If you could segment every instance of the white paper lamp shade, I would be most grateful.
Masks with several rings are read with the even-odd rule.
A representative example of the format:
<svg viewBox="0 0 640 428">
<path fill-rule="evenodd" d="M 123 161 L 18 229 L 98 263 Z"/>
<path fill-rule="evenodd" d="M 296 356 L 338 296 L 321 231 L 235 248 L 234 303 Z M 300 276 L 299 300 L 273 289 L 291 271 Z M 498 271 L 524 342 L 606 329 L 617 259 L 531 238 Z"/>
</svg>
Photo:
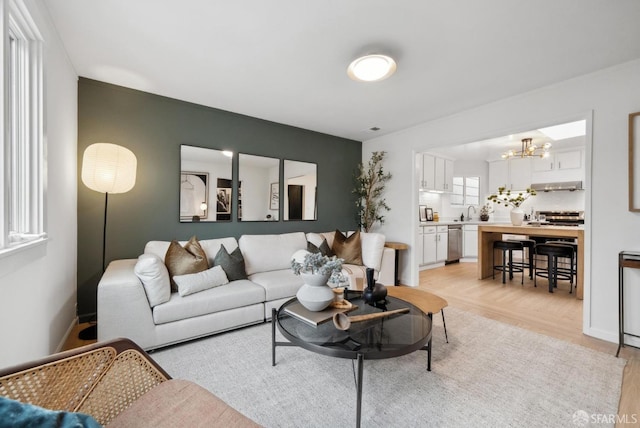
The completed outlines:
<svg viewBox="0 0 640 428">
<path fill-rule="evenodd" d="M 83 157 L 81 179 L 86 186 L 93 190 L 104 193 L 125 193 L 132 189 L 135 184 L 136 176 L 137 160 L 133 152 L 128 149 L 118 145 L 107 143 L 96 143 L 89 146 L 85 151 Z"/>
</svg>

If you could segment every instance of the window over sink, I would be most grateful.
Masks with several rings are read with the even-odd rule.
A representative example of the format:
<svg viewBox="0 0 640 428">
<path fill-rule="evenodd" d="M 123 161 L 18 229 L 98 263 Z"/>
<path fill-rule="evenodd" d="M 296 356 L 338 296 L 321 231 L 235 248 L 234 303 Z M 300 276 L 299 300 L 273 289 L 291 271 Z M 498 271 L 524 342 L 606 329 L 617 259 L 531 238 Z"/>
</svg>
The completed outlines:
<svg viewBox="0 0 640 428">
<path fill-rule="evenodd" d="M 480 177 L 474 176 L 465 177 L 455 176 L 453 178 L 453 191 L 450 197 L 450 204 L 453 205 L 463 206 L 468 205 L 479 205 L 479 199 Z"/>
</svg>

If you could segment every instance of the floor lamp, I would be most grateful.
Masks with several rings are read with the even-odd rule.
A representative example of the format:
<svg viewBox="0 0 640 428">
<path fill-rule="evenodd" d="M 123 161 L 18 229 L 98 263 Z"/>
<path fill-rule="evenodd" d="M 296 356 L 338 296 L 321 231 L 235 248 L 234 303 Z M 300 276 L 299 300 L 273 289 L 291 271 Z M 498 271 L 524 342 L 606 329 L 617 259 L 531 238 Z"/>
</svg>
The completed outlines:
<svg viewBox="0 0 640 428">
<path fill-rule="evenodd" d="M 105 263 L 108 193 L 125 193 L 132 189 L 135 184 L 137 161 L 136 156 L 128 149 L 118 145 L 107 143 L 95 143 L 86 148 L 83 157 L 81 179 L 88 188 L 105 194 L 102 251 L 102 263 L 101 268 L 103 273 L 106 268 Z M 79 334 L 79 338 L 85 340 L 97 339 L 97 324 L 83 329 Z"/>
</svg>

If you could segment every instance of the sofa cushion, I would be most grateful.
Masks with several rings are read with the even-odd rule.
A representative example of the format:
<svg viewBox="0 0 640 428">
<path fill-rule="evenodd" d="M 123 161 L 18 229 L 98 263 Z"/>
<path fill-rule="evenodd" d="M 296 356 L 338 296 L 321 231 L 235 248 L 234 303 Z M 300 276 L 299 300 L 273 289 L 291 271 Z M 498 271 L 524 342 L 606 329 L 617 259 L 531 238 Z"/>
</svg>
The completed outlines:
<svg viewBox="0 0 640 428">
<path fill-rule="evenodd" d="M 225 272 L 221 266 L 214 266 L 214 267 L 204 271 L 192 274 L 180 275 L 173 276 L 178 288 L 178 292 L 180 296 L 184 296 L 192 294 L 229 283 L 229 280 Z"/>
<path fill-rule="evenodd" d="M 169 274 L 166 266 L 162 260 L 157 256 L 153 254 L 143 254 L 139 256 L 133 271 L 142 283 L 149 302 L 150 307 L 166 302 L 170 299 L 171 289 Z"/>
<path fill-rule="evenodd" d="M 209 266 L 206 254 L 200 245 L 195 235 L 183 246 L 174 240 L 170 244 L 165 256 L 165 260 L 171 281 L 172 291 L 177 291 L 177 286 L 172 278 L 177 275 L 182 275 L 200 272 L 208 269 Z"/>
<path fill-rule="evenodd" d="M 239 246 L 236 239 L 232 237 L 228 237 L 224 238 L 210 239 L 198 240 L 207 255 L 209 266 L 214 266 L 213 259 L 219 250 L 221 245 L 224 245 L 227 250 L 232 252 Z M 164 260 L 164 258 L 170 243 L 169 241 L 150 241 L 145 245 L 144 252 L 154 254 Z M 179 241 L 180 244 L 184 246 L 187 241 Z"/>
<path fill-rule="evenodd" d="M 362 261 L 365 266 L 373 268 L 378 272 L 381 268 L 382 259 L 385 243 L 385 235 L 378 233 L 366 233 L 364 232 L 360 234 L 362 245 Z"/>
<path fill-rule="evenodd" d="M 304 283 L 301 277 L 294 274 L 291 269 L 283 269 L 285 270 L 272 271 L 255 273 L 248 278 L 265 289 L 266 301 L 270 301 L 278 299 L 294 297 L 298 290 Z"/>
<path fill-rule="evenodd" d="M 362 244 L 359 230 L 347 237 L 337 230 L 335 232 L 332 249 L 337 257 L 342 258 L 345 263 L 349 264 L 362 265 Z"/>
<path fill-rule="evenodd" d="M 245 260 L 246 273 L 250 276 L 258 272 L 277 271 L 277 270 L 290 269 L 291 257 L 297 250 L 306 249 L 306 238 L 304 232 L 297 232 L 273 235 L 243 235 L 239 240 L 239 245 Z"/>
<path fill-rule="evenodd" d="M 162 324 L 222 311 L 265 302 L 265 289 L 249 280 L 238 280 L 194 294 L 182 297 L 177 293 L 172 293 L 170 300 L 153 308 L 153 318 L 155 324 Z"/>
<path fill-rule="evenodd" d="M 245 268 L 245 262 L 242 254 L 239 248 L 236 248 L 230 255 L 225 246 L 221 244 L 220 248 L 213 261 L 215 265 L 221 266 L 230 281 L 243 279 L 247 279 L 247 276 Z"/>
<path fill-rule="evenodd" d="M 175 427 L 180 426 L 192 428 L 207 427 L 245 428 L 260 427 L 256 423 L 228 405 L 222 400 L 205 389 L 192 382 L 179 379 L 171 379 L 156 386 L 144 394 L 129 407 L 123 411 L 108 424 L 109 428 L 150 427 Z"/>
<path fill-rule="evenodd" d="M 335 255 L 333 251 L 329 246 L 326 240 L 324 238 L 318 247 L 315 243 L 313 243 L 308 241 L 307 244 L 307 251 L 311 252 L 312 253 L 320 253 L 324 256 L 326 256 L 331 257 Z"/>
</svg>

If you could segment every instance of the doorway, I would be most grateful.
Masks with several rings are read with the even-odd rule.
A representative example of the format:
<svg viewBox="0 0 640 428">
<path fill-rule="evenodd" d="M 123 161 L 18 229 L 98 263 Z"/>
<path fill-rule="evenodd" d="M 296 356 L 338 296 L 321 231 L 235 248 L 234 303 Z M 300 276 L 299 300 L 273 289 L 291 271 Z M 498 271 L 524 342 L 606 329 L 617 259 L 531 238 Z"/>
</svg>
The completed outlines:
<svg viewBox="0 0 640 428">
<path fill-rule="evenodd" d="M 304 186 L 300 185 L 293 185 L 289 184 L 287 192 L 288 198 L 288 210 L 289 220 L 302 220 L 303 218 L 304 191 Z"/>
</svg>

